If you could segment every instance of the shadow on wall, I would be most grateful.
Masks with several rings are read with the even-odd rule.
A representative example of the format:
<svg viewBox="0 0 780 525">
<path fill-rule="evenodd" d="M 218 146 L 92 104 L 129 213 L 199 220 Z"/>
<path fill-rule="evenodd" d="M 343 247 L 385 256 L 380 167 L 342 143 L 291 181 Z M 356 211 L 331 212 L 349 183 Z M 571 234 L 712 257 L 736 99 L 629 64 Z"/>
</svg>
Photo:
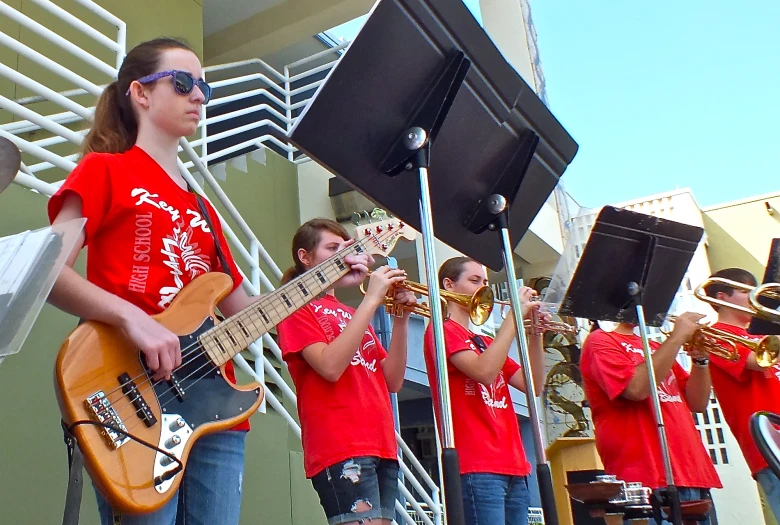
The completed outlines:
<svg viewBox="0 0 780 525">
<path fill-rule="evenodd" d="M 739 267 L 750 271 L 759 281 L 764 273 L 765 262 L 759 261 L 743 246 L 714 220 L 706 214 L 702 214 L 703 222 L 708 239 L 707 254 L 712 272 L 731 267 Z"/>
</svg>

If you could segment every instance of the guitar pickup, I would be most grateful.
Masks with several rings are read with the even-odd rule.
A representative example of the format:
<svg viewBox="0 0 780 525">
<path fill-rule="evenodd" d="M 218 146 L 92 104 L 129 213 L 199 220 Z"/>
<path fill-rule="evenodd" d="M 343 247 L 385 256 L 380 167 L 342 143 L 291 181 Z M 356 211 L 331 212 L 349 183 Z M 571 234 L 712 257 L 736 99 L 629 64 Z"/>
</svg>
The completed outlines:
<svg viewBox="0 0 780 525">
<path fill-rule="evenodd" d="M 177 377 L 173 374 L 171 374 L 171 378 L 167 381 L 176 397 L 178 401 L 183 402 L 185 394 L 184 390 L 180 384 Z"/>
<path fill-rule="evenodd" d="M 127 373 L 123 373 L 117 378 L 125 395 L 129 398 L 136 410 L 139 417 L 147 427 L 151 427 L 158 422 L 155 416 L 152 412 L 148 404 L 138 390 L 137 386 Z"/>
</svg>

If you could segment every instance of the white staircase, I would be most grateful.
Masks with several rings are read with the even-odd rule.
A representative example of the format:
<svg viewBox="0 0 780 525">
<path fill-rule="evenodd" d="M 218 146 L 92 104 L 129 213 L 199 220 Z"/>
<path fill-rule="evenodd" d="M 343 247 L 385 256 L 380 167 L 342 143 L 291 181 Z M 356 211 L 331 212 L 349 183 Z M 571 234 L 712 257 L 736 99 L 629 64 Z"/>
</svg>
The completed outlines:
<svg viewBox="0 0 780 525">
<path fill-rule="evenodd" d="M 14 142 L 23 153 L 24 163 L 15 180 L 17 184 L 50 197 L 77 163 L 78 155 L 73 153 L 81 143 L 94 110 L 94 105 L 104 86 L 113 80 L 124 57 L 126 28 L 124 22 L 90 0 L 73 0 L 73 13 L 47 0 L 28 0 L 47 15 L 41 19 L 55 19 L 70 32 L 67 38 L 0 0 L 0 14 L 35 35 L 30 44 L 0 32 L 0 45 L 32 62 L 46 74 L 36 79 L 0 62 L 0 78 L 6 78 L 26 95 L 13 99 L 0 95 L 0 110 L 14 116 L 14 122 L 0 124 L 0 135 Z M 308 161 L 285 139 L 289 130 L 327 71 L 337 62 L 342 45 L 293 63 L 278 72 L 259 59 L 205 68 L 205 73 L 216 93 L 202 117 L 199 138 L 180 141 L 180 171 L 199 193 L 206 185 L 241 231 L 236 232 L 219 216 L 234 257 L 246 263 L 250 270 L 243 283 L 249 294 L 272 291 L 281 276 L 280 270 L 230 200 L 211 171 L 228 157 L 245 153 L 264 160 L 264 148 L 274 149 L 295 164 Z M 442 525 L 443 508 L 439 489 L 398 434 L 399 460 L 404 481 L 399 480 L 400 496 L 404 502 L 396 501 L 396 508 L 404 524 Z M 283 396 L 294 403 L 296 395 L 264 353 L 266 349 L 284 366 L 279 347 L 269 334 L 248 348 L 254 360 L 254 368 L 241 355 L 235 359 L 237 366 L 263 384 L 267 379 L 279 387 Z M 266 388 L 262 413 L 269 406 L 283 417 L 300 438 L 300 426 L 270 389 Z M 228 146 L 216 149 L 217 143 L 248 132 L 254 133 L 250 139 L 236 140 Z M 209 135 L 206 128 L 220 123 L 227 129 Z M 68 89 L 52 89 L 45 84 L 53 78 Z M 230 103 L 241 105 L 240 109 L 219 112 Z M 271 270 L 270 278 L 261 268 L 261 263 Z M 67 66 L 60 58 L 63 52 L 67 53 Z M 241 164 L 242 160 L 233 158 L 229 162 Z M 83 19 L 98 20 L 92 24 L 85 23 Z M 251 122 L 241 123 L 249 115 Z M 249 241 L 243 243 L 237 233 Z"/>
</svg>

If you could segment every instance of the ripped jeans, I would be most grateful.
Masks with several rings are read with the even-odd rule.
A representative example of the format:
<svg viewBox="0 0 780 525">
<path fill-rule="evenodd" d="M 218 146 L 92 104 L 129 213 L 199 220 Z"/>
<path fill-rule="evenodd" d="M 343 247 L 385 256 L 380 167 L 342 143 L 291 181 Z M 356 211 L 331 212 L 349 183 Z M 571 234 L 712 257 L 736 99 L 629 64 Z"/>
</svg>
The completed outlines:
<svg viewBox="0 0 780 525">
<path fill-rule="evenodd" d="M 372 457 L 356 457 L 331 465 L 312 477 L 311 482 L 318 495 L 329 525 L 337 525 L 353 522 L 365 523 L 384 519 L 392 521 L 395 517 L 395 503 L 398 493 L 398 475 L 399 467 L 397 461 Z"/>
<path fill-rule="evenodd" d="M 96 491 L 101 525 L 238 525 L 240 510 L 246 431 L 226 431 L 203 436 L 196 441 L 189 456 L 184 473 L 184 478 L 176 495 L 162 507 L 153 513 L 138 515 L 116 515 L 104 498 Z"/>
</svg>

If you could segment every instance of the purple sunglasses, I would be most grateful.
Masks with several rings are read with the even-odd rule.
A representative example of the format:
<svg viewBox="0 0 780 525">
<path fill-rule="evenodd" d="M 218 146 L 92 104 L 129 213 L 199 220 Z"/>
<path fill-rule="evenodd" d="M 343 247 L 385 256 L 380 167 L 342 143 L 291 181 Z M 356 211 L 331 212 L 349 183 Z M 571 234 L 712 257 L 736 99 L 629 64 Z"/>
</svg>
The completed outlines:
<svg viewBox="0 0 780 525">
<path fill-rule="evenodd" d="M 204 96 L 204 100 L 203 104 L 208 104 L 211 98 L 212 89 L 206 81 L 202 79 L 196 79 L 189 73 L 185 71 L 175 70 L 168 70 L 145 76 L 136 81 L 142 84 L 147 84 L 168 76 L 172 76 L 174 88 L 177 93 L 184 95 L 190 95 L 196 84 Z M 127 89 L 126 96 L 130 94 L 130 88 Z"/>
</svg>

